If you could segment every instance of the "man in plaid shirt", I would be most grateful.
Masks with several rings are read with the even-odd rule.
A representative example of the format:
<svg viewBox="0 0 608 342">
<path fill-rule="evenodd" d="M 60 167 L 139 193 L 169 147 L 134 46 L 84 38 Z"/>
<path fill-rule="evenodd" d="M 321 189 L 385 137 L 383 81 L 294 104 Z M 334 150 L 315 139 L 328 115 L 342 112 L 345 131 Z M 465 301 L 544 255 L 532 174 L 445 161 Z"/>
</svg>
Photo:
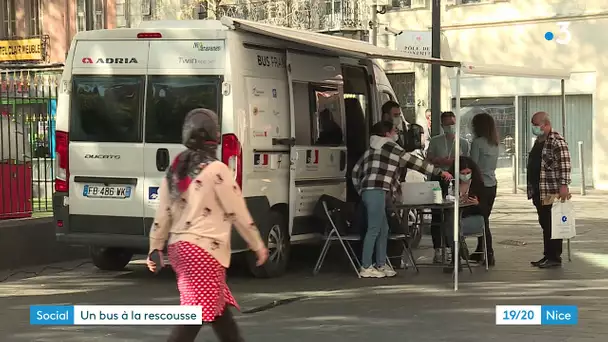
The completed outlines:
<svg viewBox="0 0 608 342">
<path fill-rule="evenodd" d="M 530 262 L 534 267 L 549 268 L 561 266 L 562 239 L 551 240 L 551 234 L 552 224 L 551 219 L 553 202 L 557 199 L 564 201 L 571 197 L 568 186 L 571 182 L 571 156 L 565 139 L 558 133 L 552 130 L 549 115 L 545 112 L 536 112 L 531 119 L 532 131 L 537 138 L 529 154 L 527 169 L 527 189 L 528 199 L 532 199 L 537 211 L 539 222 L 543 231 L 544 251 L 544 257 L 538 261 Z"/>
<path fill-rule="evenodd" d="M 392 122 L 383 120 L 372 127 L 372 135 L 370 139 L 370 147 L 355 165 L 352 171 L 352 180 L 355 188 L 361 196 L 366 208 L 368 225 L 366 235 L 363 242 L 363 248 L 361 276 L 367 278 L 380 278 L 397 274 L 386 262 L 389 227 L 386 213 L 387 205 L 401 198 L 400 174 L 408 168 L 427 174 L 441 175 L 445 180 L 451 180 L 452 176 L 447 172 L 435 167 L 429 163 L 408 153 L 396 143 L 397 137 L 397 132 Z M 375 268 L 372 264 L 372 257 L 375 248 L 376 259 Z"/>
</svg>

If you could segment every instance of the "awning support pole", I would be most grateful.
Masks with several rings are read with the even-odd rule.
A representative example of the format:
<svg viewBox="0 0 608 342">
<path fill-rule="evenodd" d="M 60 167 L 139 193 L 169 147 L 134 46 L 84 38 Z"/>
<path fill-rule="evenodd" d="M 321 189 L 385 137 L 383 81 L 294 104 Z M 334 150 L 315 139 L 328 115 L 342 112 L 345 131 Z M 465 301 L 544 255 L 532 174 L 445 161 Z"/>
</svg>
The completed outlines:
<svg viewBox="0 0 608 342">
<path fill-rule="evenodd" d="M 565 80 L 561 78 L 561 106 L 562 126 L 562 134 L 565 138 L 566 134 L 566 106 L 565 85 Z"/>
<path fill-rule="evenodd" d="M 460 109 L 461 103 L 460 99 L 461 73 L 461 69 L 459 66 L 456 73 L 455 107 L 454 111 L 456 117 L 454 146 L 455 152 L 454 157 L 455 161 L 454 176 L 454 193 L 453 230 L 454 236 L 452 261 L 454 264 L 454 291 L 458 291 L 460 257 L 460 253 L 459 249 L 460 245 L 460 230 L 459 228 L 460 218 L 459 202 L 460 196 L 459 190 L 460 182 L 459 176 L 460 164 Z"/>
<path fill-rule="evenodd" d="M 561 106 L 562 128 L 562 134 L 565 138 L 566 134 L 566 105 L 565 84 L 565 79 L 561 79 Z M 567 246 L 568 258 L 570 262 L 571 260 L 571 239 L 567 239 Z"/>
<path fill-rule="evenodd" d="M 431 67 L 430 98 L 431 120 L 431 136 L 435 136 L 440 134 L 441 123 L 440 121 L 442 108 L 441 107 L 441 66 L 437 64 L 432 64 Z M 432 0 L 432 25 L 431 56 L 434 58 L 441 58 L 441 0 Z"/>
</svg>

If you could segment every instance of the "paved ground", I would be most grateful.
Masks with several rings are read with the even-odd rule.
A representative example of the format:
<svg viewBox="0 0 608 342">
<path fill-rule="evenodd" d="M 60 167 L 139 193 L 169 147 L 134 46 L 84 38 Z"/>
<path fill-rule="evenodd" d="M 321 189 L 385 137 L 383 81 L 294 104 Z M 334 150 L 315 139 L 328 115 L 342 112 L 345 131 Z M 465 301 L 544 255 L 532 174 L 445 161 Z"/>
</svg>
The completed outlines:
<svg viewBox="0 0 608 342">
<path fill-rule="evenodd" d="M 606 245 L 608 238 L 608 195 L 594 195 L 576 200 L 579 236 L 572 242 L 573 260 L 561 269 L 543 270 L 531 268 L 528 261 L 539 258 L 540 244 L 540 228 L 536 225 L 533 209 L 522 195 L 500 194 L 492 221 L 496 244 L 497 266 L 489 272 L 477 267 L 473 274 L 462 273 L 460 291 L 456 293 L 451 289 L 451 277 L 437 269 L 423 268 L 418 276 L 411 271 L 401 271 L 397 278 L 377 280 L 359 280 L 350 273 L 341 257 L 337 256 L 316 278 L 310 273 L 314 260 L 305 257 L 302 250 L 287 277 L 271 280 L 250 279 L 237 270 L 231 271 L 230 282 L 234 293 L 245 311 L 284 298 L 303 298 L 297 301 L 260 312 L 239 315 L 238 320 L 249 341 L 372 341 L 474 341 L 562 342 L 606 341 L 608 337 L 608 249 Z M 14 277 L 0 284 L 0 341 L 14 342 L 31 341 L 164 341 L 168 327 L 29 327 L 29 304 L 176 304 L 178 299 L 173 276 L 168 271 L 155 278 L 141 264 L 133 263 L 128 271 L 117 273 L 97 272 L 89 264 L 67 272 L 48 270 L 38 277 L 18 279 Z M 498 304 L 570 304 L 579 306 L 579 324 L 575 326 L 553 327 L 507 327 L 495 325 L 494 308 Z M 208 329 L 197 341 L 216 341 Z M 422 259 L 430 253 L 424 245 L 418 252 Z"/>
</svg>

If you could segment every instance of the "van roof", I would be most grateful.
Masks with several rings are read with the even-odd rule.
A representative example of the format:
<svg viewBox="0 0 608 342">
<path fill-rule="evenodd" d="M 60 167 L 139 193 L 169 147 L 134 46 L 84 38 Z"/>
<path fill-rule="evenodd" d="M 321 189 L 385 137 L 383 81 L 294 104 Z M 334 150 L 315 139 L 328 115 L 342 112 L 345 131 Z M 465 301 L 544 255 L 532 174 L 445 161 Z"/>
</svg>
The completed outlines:
<svg viewBox="0 0 608 342">
<path fill-rule="evenodd" d="M 218 20 L 159 20 L 161 21 L 155 20 L 157 21 L 142 21 L 138 26 L 138 28 L 153 29 L 194 29 L 217 30 L 225 30 L 229 29 Z"/>
<path fill-rule="evenodd" d="M 161 33 L 164 39 L 200 39 L 202 35 L 207 39 L 223 39 L 228 28 L 218 20 L 168 20 L 164 21 L 145 21 L 135 28 L 124 28 L 82 31 L 77 33 L 74 38 L 76 40 L 130 40 L 137 39 L 137 34 L 146 32 Z"/>
</svg>

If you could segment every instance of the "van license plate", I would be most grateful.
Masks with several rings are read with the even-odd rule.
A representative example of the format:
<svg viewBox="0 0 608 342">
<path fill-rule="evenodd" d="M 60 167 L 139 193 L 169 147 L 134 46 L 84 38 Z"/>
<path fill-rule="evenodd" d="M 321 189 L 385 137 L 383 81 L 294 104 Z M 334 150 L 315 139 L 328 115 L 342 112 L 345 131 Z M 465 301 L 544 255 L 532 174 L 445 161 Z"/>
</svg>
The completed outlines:
<svg viewBox="0 0 608 342">
<path fill-rule="evenodd" d="M 88 185 L 84 185 L 83 195 L 84 197 L 93 198 L 108 198 L 123 199 L 130 198 L 132 190 L 130 186 L 104 186 Z"/>
</svg>

